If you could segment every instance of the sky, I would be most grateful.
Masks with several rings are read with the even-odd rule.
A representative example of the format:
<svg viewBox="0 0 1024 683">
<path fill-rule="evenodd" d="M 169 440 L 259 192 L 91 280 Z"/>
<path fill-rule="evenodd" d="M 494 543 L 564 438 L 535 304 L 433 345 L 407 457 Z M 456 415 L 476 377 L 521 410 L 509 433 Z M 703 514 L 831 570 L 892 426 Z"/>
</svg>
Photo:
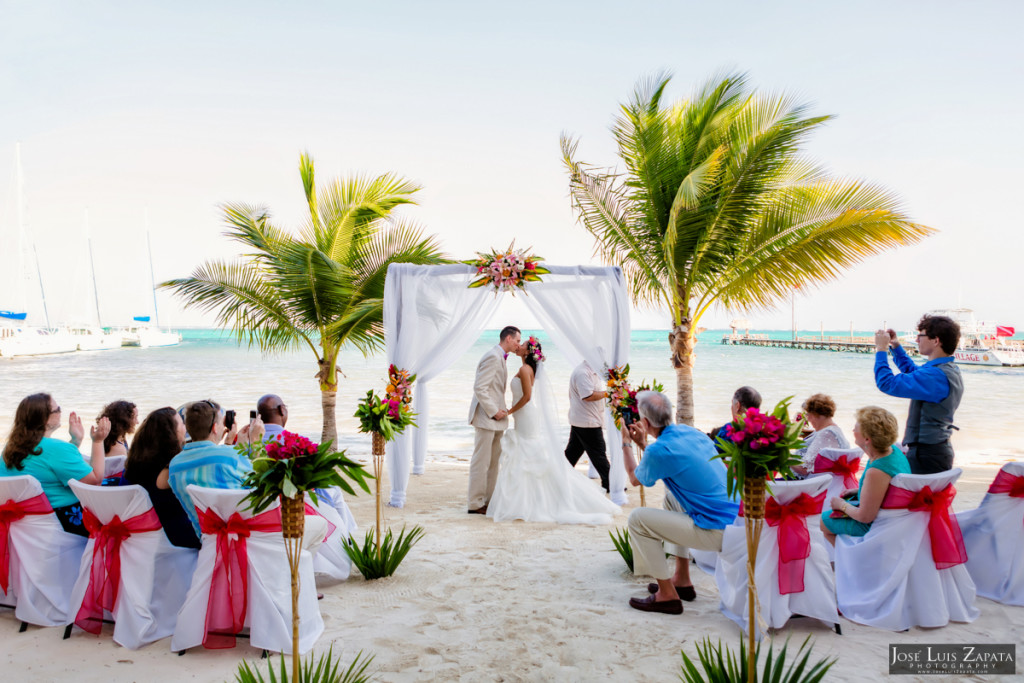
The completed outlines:
<svg viewBox="0 0 1024 683">
<path fill-rule="evenodd" d="M 940 231 L 920 244 L 876 257 L 768 312 L 712 310 L 700 324 L 717 329 L 742 316 L 756 328 L 789 329 L 793 315 L 799 329 L 910 328 L 923 311 L 960 305 L 974 309 L 980 318 L 1024 329 L 1024 306 L 1020 306 L 1020 189 L 1024 176 L 1021 132 L 1024 2 L 643 2 L 295 2 L 0 2 L 0 309 L 16 308 L 18 233 L 15 147 L 20 142 L 25 226 L 34 243 L 51 323 L 88 318 L 93 294 L 88 268 L 91 241 L 102 323 L 110 325 L 153 312 L 147 232 L 155 281 L 187 276 L 204 260 L 235 257 L 236 247 L 224 237 L 220 206 L 230 201 L 266 205 L 279 225 L 298 227 L 305 209 L 297 163 L 304 149 L 313 156 L 320 183 L 342 175 L 393 172 L 422 184 L 417 205 L 402 212 L 439 238 L 446 253 L 461 260 L 513 241 L 557 264 L 598 263 L 593 240 L 572 214 L 559 146 L 561 132 L 579 137 L 579 158 L 604 167 L 618 164 L 609 127 L 638 82 L 664 70 L 673 74 L 668 98 L 679 100 L 717 72 L 741 70 L 759 90 L 795 93 L 817 113 L 835 115 L 808 143 L 806 153 L 839 175 L 871 180 L 899 194 L 910 217 Z M 213 321 L 160 291 L 157 300 L 161 323 L 179 326 L 209 325 Z M 640 309 L 633 313 L 634 328 L 668 327 L 668 311 Z M 42 325 L 38 292 L 25 294 L 32 321 Z"/>
</svg>

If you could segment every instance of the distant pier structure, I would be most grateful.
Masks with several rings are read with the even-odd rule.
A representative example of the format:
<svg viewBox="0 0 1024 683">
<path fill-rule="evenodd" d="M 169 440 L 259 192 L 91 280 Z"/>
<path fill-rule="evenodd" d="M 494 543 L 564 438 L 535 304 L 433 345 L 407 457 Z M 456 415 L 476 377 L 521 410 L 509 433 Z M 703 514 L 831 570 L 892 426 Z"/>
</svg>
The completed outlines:
<svg viewBox="0 0 1024 683">
<path fill-rule="evenodd" d="M 747 320 L 737 319 L 730 323 L 731 333 L 723 336 L 721 344 L 781 348 L 842 352 L 875 353 L 874 337 L 848 335 L 840 336 L 827 336 L 823 333 L 817 336 L 795 336 L 791 339 L 773 338 L 766 334 L 751 334 Z M 911 356 L 917 356 L 917 349 L 910 345 L 903 348 Z"/>
</svg>

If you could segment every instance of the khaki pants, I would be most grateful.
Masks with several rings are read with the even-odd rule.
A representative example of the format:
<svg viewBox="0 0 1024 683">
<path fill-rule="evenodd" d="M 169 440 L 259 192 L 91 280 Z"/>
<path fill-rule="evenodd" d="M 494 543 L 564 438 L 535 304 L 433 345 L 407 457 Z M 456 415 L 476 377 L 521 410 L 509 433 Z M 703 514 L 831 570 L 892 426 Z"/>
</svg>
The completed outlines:
<svg viewBox="0 0 1024 683">
<path fill-rule="evenodd" d="M 666 552 L 676 557 L 689 558 L 688 548 L 720 552 L 722 547 L 723 529 L 704 529 L 697 526 L 691 517 L 685 513 L 670 491 L 666 490 L 663 505 L 664 509 L 646 508 L 635 508 L 628 518 L 628 528 L 634 556 L 634 575 L 651 575 L 654 579 L 667 580 L 673 575 L 665 556 Z"/>
<path fill-rule="evenodd" d="M 478 509 L 488 504 L 494 491 L 499 467 L 499 462 L 501 451 L 500 442 L 504 431 L 498 431 L 475 428 L 474 449 L 470 465 L 468 493 L 468 509 L 473 510 Z"/>
</svg>

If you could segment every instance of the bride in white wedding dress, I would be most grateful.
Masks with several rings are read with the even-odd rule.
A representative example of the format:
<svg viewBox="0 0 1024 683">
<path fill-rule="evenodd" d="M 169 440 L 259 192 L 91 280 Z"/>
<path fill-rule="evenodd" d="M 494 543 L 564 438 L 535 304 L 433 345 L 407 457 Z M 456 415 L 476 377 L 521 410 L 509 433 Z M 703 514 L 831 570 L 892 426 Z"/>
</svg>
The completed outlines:
<svg viewBox="0 0 1024 683">
<path fill-rule="evenodd" d="M 565 457 L 555 427 L 554 402 L 543 365 L 543 356 L 540 343 L 532 336 L 517 352 L 523 359 L 523 365 L 511 382 L 513 405 L 510 412 L 514 420 L 514 428 L 505 431 L 501 444 L 502 451 L 496 486 L 485 513 L 495 521 L 519 520 L 571 524 L 610 524 L 620 508 L 605 497 L 603 490 L 571 466 Z"/>
</svg>

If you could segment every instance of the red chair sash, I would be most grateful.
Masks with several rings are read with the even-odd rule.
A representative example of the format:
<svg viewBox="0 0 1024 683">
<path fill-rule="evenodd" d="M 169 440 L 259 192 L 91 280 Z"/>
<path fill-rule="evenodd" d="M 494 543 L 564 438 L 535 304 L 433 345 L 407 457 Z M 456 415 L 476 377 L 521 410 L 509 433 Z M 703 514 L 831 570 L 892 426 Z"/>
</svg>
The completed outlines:
<svg viewBox="0 0 1024 683">
<path fill-rule="evenodd" d="M 329 539 L 336 529 L 336 525 L 319 512 L 315 507 L 308 502 L 305 502 L 305 514 L 308 516 L 318 516 L 324 519 L 328 527 L 328 530 L 324 540 Z"/>
<path fill-rule="evenodd" d="M 116 515 L 104 526 L 89 509 L 83 507 L 83 523 L 94 543 L 88 586 L 81 606 L 75 618 L 75 624 L 87 632 L 99 635 L 105 611 L 112 612 L 116 604 L 121 576 L 120 551 L 122 542 L 133 534 L 161 530 L 162 526 L 155 510 L 151 508 L 144 513 L 123 521 Z"/>
<path fill-rule="evenodd" d="M 821 513 L 826 495 L 824 491 L 813 497 L 801 492 L 791 503 L 781 504 L 773 497 L 768 497 L 765 508 L 765 521 L 769 526 L 778 527 L 778 572 L 779 590 L 781 595 L 804 592 L 805 559 L 810 555 L 810 536 L 805 517 Z"/>
<path fill-rule="evenodd" d="M 997 494 L 1009 494 L 1010 497 L 1020 498 L 1024 498 L 1024 476 L 1017 475 L 1013 475 L 1004 470 L 1000 470 L 997 474 L 993 482 L 988 489 L 988 493 Z"/>
<path fill-rule="evenodd" d="M 840 456 L 835 461 L 818 454 L 815 458 L 813 466 L 813 470 L 815 474 L 824 473 L 829 473 L 843 477 L 843 481 L 845 489 L 853 489 L 857 488 L 857 481 L 855 475 L 859 472 L 861 465 L 861 461 L 860 457 L 854 457 L 850 460 L 846 454 Z"/>
<path fill-rule="evenodd" d="M 275 508 L 246 519 L 236 511 L 225 521 L 211 509 L 202 510 L 196 507 L 202 533 L 217 536 L 216 557 L 211 582 L 205 624 L 204 647 L 208 649 L 223 649 L 235 647 L 236 636 L 244 626 L 247 610 L 248 586 L 248 569 L 247 540 L 251 532 L 278 532 L 282 530 L 280 508 Z"/>
<path fill-rule="evenodd" d="M 912 511 L 927 511 L 929 515 L 928 531 L 930 537 L 933 560 L 937 569 L 944 569 L 964 563 L 968 559 L 960 527 L 954 515 L 950 514 L 953 499 L 956 493 L 955 487 L 951 484 L 938 491 L 932 491 L 928 485 L 917 492 L 890 485 L 881 506 L 884 509 L 908 509 Z"/>
<path fill-rule="evenodd" d="M 0 587 L 3 593 L 7 593 L 9 587 L 10 565 L 10 558 L 9 537 L 11 524 L 22 519 L 28 515 L 35 515 L 52 514 L 53 510 L 44 494 L 38 495 L 21 501 L 9 500 L 0 505 Z"/>
</svg>

